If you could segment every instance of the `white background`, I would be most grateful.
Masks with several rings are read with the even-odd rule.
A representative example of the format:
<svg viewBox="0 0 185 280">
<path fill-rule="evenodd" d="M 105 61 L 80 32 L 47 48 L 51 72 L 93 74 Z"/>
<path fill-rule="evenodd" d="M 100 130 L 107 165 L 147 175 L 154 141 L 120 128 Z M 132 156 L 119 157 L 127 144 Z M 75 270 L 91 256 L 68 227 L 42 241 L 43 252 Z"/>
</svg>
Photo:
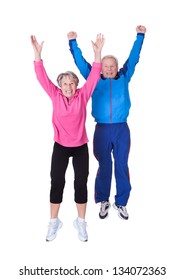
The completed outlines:
<svg viewBox="0 0 185 280">
<path fill-rule="evenodd" d="M 184 159 L 185 155 L 184 144 L 184 95 L 185 91 L 184 78 L 184 68 L 185 58 L 183 1 L 113 0 L 76 1 L 42 0 L 7 0 L 0 3 L 0 28 L 1 32 L 0 55 L 0 95 L 0 127 L 1 131 L 0 142 L 1 185 L 0 192 L 0 229 L 1 279 L 25 279 L 29 276 L 19 276 L 19 270 L 25 266 L 29 268 L 43 267 L 51 269 L 60 267 L 67 268 L 100 268 L 110 271 L 101 276 L 84 276 L 79 279 L 170 279 L 182 279 L 184 262 L 184 189 L 185 185 L 184 174 Z M 95 122 L 91 116 L 91 101 L 88 105 L 87 131 L 89 136 L 90 172 L 88 184 L 89 200 L 86 219 L 88 224 L 89 241 L 85 243 L 79 241 L 72 224 L 77 215 L 73 197 L 73 172 L 71 163 L 67 171 L 64 199 L 60 212 L 60 217 L 64 224 L 57 237 L 53 242 L 47 243 L 45 239 L 49 217 L 50 164 L 53 145 L 53 130 L 51 122 L 52 107 L 49 99 L 36 80 L 33 68 L 33 51 L 30 41 L 30 35 L 35 34 L 39 42 L 45 41 L 42 56 L 49 76 L 55 82 L 58 74 L 67 70 L 73 70 L 79 77 L 81 86 L 84 81 L 73 61 L 68 45 L 67 32 L 73 30 L 78 33 L 78 42 L 86 59 L 92 64 L 93 54 L 90 40 L 95 40 L 97 33 L 103 33 L 106 40 L 102 55 L 111 54 L 118 56 L 120 68 L 127 58 L 136 36 L 135 27 L 140 24 L 146 25 L 147 31 L 139 62 L 130 84 L 130 92 L 132 104 L 128 121 L 131 132 L 131 148 L 129 162 L 131 176 L 132 190 L 128 206 L 130 218 L 127 222 L 119 219 L 115 210 L 111 207 L 109 218 L 103 221 L 98 218 L 99 206 L 94 203 L 94 180 L 98 166 L 92 151 L 92 142 Z M 142 266 L 167 267 L 167 276 L 112 276 L 114 266 Z M 69 279 L 69 276 L 38 276 L 37 279 Z M 113 178 L 110 202 L 114 203 L 115 183 Z"/>
</svg>

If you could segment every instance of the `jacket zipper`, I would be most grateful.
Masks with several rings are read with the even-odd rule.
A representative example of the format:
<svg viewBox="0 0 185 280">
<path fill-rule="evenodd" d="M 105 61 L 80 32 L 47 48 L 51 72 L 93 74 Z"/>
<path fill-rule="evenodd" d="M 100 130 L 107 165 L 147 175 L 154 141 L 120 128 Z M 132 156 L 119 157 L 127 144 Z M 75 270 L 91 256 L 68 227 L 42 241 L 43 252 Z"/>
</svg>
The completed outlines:
<svg viewBox="0 0 185 280">
<path fill-rule="evenodd" d="M 110 123 L 112 123 L 112 79 L 110 79 Z"/>
</svg>

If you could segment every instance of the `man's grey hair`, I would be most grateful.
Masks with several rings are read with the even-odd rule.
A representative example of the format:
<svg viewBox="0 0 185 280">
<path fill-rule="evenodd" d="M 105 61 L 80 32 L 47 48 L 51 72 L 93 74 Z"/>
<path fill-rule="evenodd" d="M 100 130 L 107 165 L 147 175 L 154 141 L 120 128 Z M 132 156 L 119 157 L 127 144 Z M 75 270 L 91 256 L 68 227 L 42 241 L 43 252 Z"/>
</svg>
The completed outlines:
<svg viewBox="0 0 185 280">
<path fill-rule="evenodd" d="M 106 58 L 114 59 L 116 63 L 116 64 L 118 68 L 118 60 L 115 56 L 111 55 L 107 55 L 103 57 L 102 60 L 103 63 L 103 60 L 108 59 Z"/>
</svg>

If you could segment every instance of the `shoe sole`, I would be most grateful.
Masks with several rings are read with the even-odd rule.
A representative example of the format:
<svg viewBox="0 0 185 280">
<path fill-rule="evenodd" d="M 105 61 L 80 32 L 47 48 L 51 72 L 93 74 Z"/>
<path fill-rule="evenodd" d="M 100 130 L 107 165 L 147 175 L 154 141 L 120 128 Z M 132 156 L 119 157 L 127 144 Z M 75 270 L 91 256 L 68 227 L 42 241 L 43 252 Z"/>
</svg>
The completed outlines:
<svg viewBox="0 0 185 280">
<path fill-rule="evenodd" d="M 128 220 L 129 217 L 127 217 L 121 216 L 121 215 L 118 210 L 118 208 L 115 204 L 114 202 L 113 207 L 114 209 L 118 211 L 118 215 L 120 219 L 124 220 Z"/>
<path fill-rule="evenodd" d="M 61 221 L 58 227 L 57 231 L 55 235 L 53 235 L 53 237 L 49 239 L 46 239 L 47 243 L 48 242 L 52 241 L 56 238 L 58 230 L 62 228 L 63 225 Z"/>
</svg>

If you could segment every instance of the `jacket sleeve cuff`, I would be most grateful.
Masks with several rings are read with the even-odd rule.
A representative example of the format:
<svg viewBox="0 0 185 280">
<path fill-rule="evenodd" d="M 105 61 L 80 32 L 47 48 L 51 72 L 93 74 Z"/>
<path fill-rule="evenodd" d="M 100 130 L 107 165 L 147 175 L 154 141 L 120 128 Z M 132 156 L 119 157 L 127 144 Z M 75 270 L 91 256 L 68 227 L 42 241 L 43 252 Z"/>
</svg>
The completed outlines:
<svg viewBox="0 0 185 280">
<path fill-rule="evenodd" d="M 100 62 L 93 62 L 92 66 L 95 68 L 101 68 L 102 67 L 102 63 Z"/>
<path fill-rule="evenodd" d="M 137 35 L 144 37 L 146 35 L 143 33 L 137 33 Z"/>
<path fill-rule="evenodd" d="M 34 65 L 41 66 L 39 65 L 43 65 L 43 60 L 37 61 L 34 60 Z"/>
</svg>

